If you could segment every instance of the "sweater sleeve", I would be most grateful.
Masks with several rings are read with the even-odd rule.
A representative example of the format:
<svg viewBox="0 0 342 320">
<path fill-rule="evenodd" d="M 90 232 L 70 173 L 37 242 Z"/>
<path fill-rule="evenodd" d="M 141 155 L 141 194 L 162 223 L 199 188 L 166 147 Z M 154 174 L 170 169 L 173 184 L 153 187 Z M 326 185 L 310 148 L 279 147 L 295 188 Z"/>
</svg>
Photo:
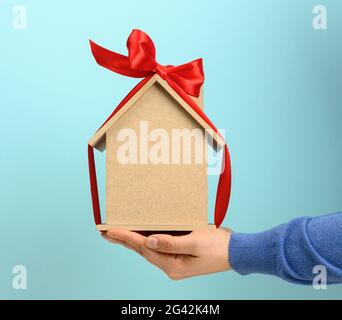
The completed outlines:
<svg viewBox="0 0 342 320">
<path fill-rule="evenodd" d="M 320 266 L 326 267 L 327 284 L 342 283 L 342 213 L 313 218 L 305 217 L 299 218 L 264 232 L 252 234 L 233 233 L 230 241 L 229 250 L 230 264 L 234 270 L 243 275 L 254 273 L 262 273 L 277 276 L 287 281 L 300 284 L 312 284 L 313 279 L 318 275 L 313 268 Z"/>
</svg>

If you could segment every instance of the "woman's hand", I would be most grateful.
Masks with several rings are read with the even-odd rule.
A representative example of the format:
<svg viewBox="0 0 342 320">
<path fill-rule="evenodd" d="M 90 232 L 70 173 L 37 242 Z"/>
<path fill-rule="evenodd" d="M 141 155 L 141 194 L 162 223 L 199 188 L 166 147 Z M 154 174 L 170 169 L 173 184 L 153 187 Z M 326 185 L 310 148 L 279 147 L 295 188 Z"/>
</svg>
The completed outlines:
<svg viewBox="0 0 342 320">
<path fill-rule="evenodd" d="M 146 237 L 138 233 L 120 229 L 114 229 L 102 234 L 104 238 L 113 243 L 120 244 L 136 252 L 141 255 L 148 261 L 162 270 L 173 280 L 178 280 L 194 276 L 230 270 L 228 251 L 230 238 L 232 230 L 220 228 L 221 229 L 203 230 L 194 231 L 188 235 L 178 236 L 174 236 L 163 234 L 157 234 Z"/>
</svg>

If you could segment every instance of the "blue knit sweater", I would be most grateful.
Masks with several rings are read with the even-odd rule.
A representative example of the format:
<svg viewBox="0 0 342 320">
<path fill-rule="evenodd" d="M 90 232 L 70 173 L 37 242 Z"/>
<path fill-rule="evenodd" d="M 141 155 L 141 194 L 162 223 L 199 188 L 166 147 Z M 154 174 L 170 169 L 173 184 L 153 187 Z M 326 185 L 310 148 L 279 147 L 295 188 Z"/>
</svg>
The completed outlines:
<svg viewBox="0 0 342 320">
<path fill-rule="evenodd" d="M 243 275 L 254 273 L 260 273 L 278 276 L 283 279 L 294 283 L 305 284 L 312 284 L 313 279 L 317 276 L 318 272 L 313 269 L 317 266 L 325 266 L 327 273 L 327 284 L 342 283 L 342 212 L 330 215 L 314 218 L 305 217 L 296 219 L 288 223 L 264 232 L 252 234 L 233 233 L 231 238 L 229 250 L 230 263 L 234 270 Z"/>
</svg>

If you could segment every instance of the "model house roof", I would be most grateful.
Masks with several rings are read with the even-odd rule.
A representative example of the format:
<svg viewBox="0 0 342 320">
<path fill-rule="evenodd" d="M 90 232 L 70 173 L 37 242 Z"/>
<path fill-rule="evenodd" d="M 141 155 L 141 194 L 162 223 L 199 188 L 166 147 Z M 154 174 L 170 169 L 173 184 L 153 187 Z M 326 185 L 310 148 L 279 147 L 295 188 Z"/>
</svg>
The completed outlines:
<svg viewBox="0 0 342 320">
<path fill-rule="evenodd" d="M 191 117 L 206 131 L 208 135 L 212 138 L 215 145 L 214 147 L 220 149 L 224 146 L 225 142 L 218 134 L 214 132 L 204 119 L 202 119 L 200 115 L 185 101 L 170 87 L 170 85 L 157 74 L 156 74 L 141 88 L 134 95 L 122 108 L 101 127 L 89 141 L 89 145 L 101 151 L 105 150 L 105 139 L 107 130 L 121 117 L 125 114 L 125 112 L 131 108 L 153 85 L 158 84 L 176 100 L 183 109 L 190 114 Z M 193 98 L 197 104 L 199 99 Z"/>
</svg>

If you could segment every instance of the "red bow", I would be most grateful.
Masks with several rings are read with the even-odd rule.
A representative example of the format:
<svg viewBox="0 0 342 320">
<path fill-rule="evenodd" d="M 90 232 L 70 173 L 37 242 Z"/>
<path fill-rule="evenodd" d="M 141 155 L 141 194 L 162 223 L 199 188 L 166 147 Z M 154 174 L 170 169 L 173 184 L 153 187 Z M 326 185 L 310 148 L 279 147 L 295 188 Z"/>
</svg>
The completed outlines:
<svg viewBox="0 0 342 320">
<path fill-rule="evenodd" d="M 198 59 L 188 63 L 178 66 L 164 66 L 159 64 L 156 60 L 156 52 L 154 44 L 150 37 L 142 31 L 134 29 L 130 35 L 127 41 L 128 56 L 122 55 L 102 47 L 90 40 L 90 44 L 93 55 L 98 64 L 116 73 L 127 76 L 137 78 L 143 78 L 151 76 L 157 73 L 159 75 L 170 84 L 175 83 L 180 87 L 188 94 L 192 96 L 198 97 L 204 81 L 204 76 L 202 59 Z"/>
</svg>

